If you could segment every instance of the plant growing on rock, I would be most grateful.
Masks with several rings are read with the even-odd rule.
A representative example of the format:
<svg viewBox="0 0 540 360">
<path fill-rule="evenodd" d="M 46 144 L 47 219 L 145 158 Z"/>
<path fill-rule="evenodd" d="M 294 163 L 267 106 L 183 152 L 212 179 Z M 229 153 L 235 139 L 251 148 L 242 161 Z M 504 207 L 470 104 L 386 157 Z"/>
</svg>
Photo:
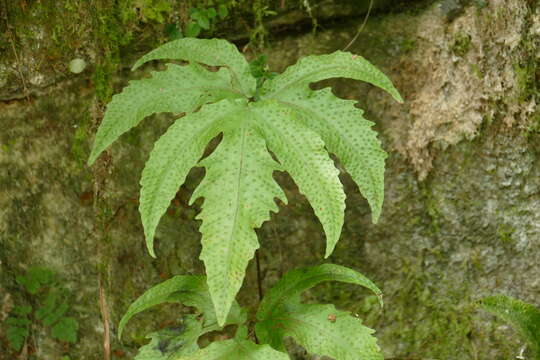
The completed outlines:
<svg viewBox="0 0 540 360">
<path fill-rule="evenodd" d="M 481 308 L 499 317 L 507 322 L 520 332 L 528 344 L 531 352 L 532 359 L 536 360 L 540 360 L 540 310 L 530 304 L 514 298 L 502 295 L 484 297 L 479 304 Z"/>
<path fill-rule="evenodd" d="M 191 201 L 204 197 L 203 208 L 198 218 L 202 220 L 202 258 L 206 268 L 206 277 L 178 276 L 154 287 L 133 303 L 121 323 L 120 331 L 132 315 L 158 303 L 176 301 L 197 308 L 202 316 L 188 316 L 180 329 L 151 334 L 151 343 L 140 350 L 139 359 L 240 359 L 286 359 L 282 338 L 291 336 L 311 352 L 340 359 L 382 359 L 371 333 L 359 320 L 328 305 L 308 305 L 300 303 L 300 293 L 321 281 L 336 280 L 364 285 L 380 296 L 378 288 L 362 275 L 352 270 L 329 264 L 293 271 L 286 275 L 267 293 L 258 310 L 255 331 L 259 344 L 251 342 L 244 324 L 246 319 L 235 300 L 243 281 L 246 267 L 259 246 L 254 229 L 269 219 L 269 212 L 278 210 L 275 200 L 288 201 L 272 175 L 274 171 L 287 171 L 311 204 L 325 231 L 327 240 L 325 258 L 331 254 L 339 238 L 344 219 L 345 195 L 329 152 L 335 154 L 370 204 L 374 223 L 380 215 L 384 191 L 384 161 L 386 157 L 370 121 L 365 120 L 353 101 L 340 99 L 333 95 L 330 88 L 314 91 L 309 88 L 310 83 L 333 77 L 344 77 L 368 82 L 385 90 L 400 102 L 401 97 L 388 78 L 362 57 L 341 51 L 326 55 L 305 57 L 282 73 L 257 79 L 254 75 L 268 74 L 254 69 L 231 43 L 216 39 L 206 40 L 185 38 L 168 43 L 145 55 L 134 65 L 134 69 L 151 60 L 174 59 L 186 61 L 186 65 L 168 64 L 166 70 L 153 73 L 151 78 L 133 81 L 119 94 L 113 97 L 98 130 L 89 163 L 93 163 L 104 149 L 147 116 L 159 112 L 184 113 L 156 143 L 143 172 L 141 181 L 140 210 L 148 250 L 154 257 L 153 238 L 158 222 L 193 166 L 206 168 L 205 178 L 192 195 Z M 197 339 L 206 332 L 220 329 L 229 324 L 239 325 L 234 339 L 216 342 L 202 350 L 197 347 Z M 203 157 L 207 144 L 221 134 L 222 140 L 209 156 Z M 334 342 L 320 334 L 335 334 Z M 160 354 L 144 355 L 157 349 Z"/>
<path fill-rule="evenodd" d="M 31 336 L 32 330 L 38 328 L 50 328 L 51 337 L 62 342 L 76 343 L 79 324 L 74 317 L 66 316 L 70 311 L 69 292 L 62 287 L 55 273 L 50 269 L 39 267 L 32 267 L 23 275 L 18 275 L 15 280 L 24 289 L 29 300 L 27 303 L 15 306 L 10 315 L 5 321 L 7 338 L 10 346 L 14 351 L 19 351 Z"/>
</svg>

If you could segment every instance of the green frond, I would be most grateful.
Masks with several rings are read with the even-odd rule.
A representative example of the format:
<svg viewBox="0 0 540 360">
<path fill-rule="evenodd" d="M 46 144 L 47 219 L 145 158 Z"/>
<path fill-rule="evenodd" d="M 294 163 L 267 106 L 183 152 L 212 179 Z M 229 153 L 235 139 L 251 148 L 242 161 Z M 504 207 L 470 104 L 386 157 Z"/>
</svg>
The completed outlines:
<svg viewBox="0 0 540 360">
<path fill-rule="evenodd" d="M 288 99 L 291 93 L 300 88 L 304 88 L 311 83 L 326 79 L 338 77 L 349 78 L 364 81 L 372 84 L 388 92 L 397 102 L 403 102 L 402 98 L 389 79 L 383 73 L 361 56 L 355 55 L 348 52 L 337 51 L 331 54 L 307 56 L 299 60 L 296 64 L 289 67 L 281 74 L 269 81 L 265 82 L 262 89 L 263 98 Z"/>
<path fill-rule="evenodd" d="M 113 96 L 112 100 L 108 105 L 103 119 L 97 132 L 90 157 L 88 161 L 89 165 L 93 163 L 102 151 L 123 134 L 140 123 L 145 117 L 155 113 L 168 112 L 176 114 L 193 112 L 203 105 L 223 99 L 239 97 L 239 93 L 231 87 L 231 80 L 229 72 L 224 69 L 217 72 L 211 72 L 196 64 L 184 66 L 169 64 L 166 70 L 158 72 L 153 72 L 151 78 L 131 81 L 128 86 L 124 88 L 122 92 Z"/>
<path fill-rule="evenodd" d="M 312 354 L 328 356 L 336 360 L 383 360 L 384 358 L 380 351 L 376 338 L 372 335 L 375 331 L 362 325 L 361 320 L 353 316 L 348 312 L 337 310 L 333 305 L 311 304 L 302 304 L 296 301 L 292 301 L 282 305 L 272 313 L 272 317 L 256 324 L 256 330 L 257 336 L 262 343 L 269 343 L 274 349 L 284 349 L 283 338 L 290 337 Z"/>
<path fill-rule="evenodd" d="M 200 63 L 212 66 L 226 66 L 231 72 L 234 87 L 248 97 L 252 96 L 255 90 L 256 81 L 251 74 L 249 64 L 241 53 L 237 50 L 236 46 L 225 40 L 219 39 L 182 38 L 177 40 L 166 43 L 140 58 L 134 65 L 132 69 L 133 71 L 143 64 L 151 60 L 164 59 L 174 59 Z"/>
<path fill-rule="evenodd" d="M 339 172 L 330 158 L 319 135 L 302 124 L 299 120 L 296 112 L 276 101 L 264 101 L 260 103 L 254 103 L 252 107 L 260 119 L 257 124 L 265 138 L 269 148 L 276 156 L 282 165 L 283 169 L 289 173 L 297 185 L 301 193 L 305 195 L 322 225 L 326 235 L 327 242 L 325 258 L 331 254 L 340 236 L 344 219 L 345 201 L 345 194 L 339 178 Z"/>
<path fill-rule="evenodd" d="M 209 288 L 213 298 L 219 323 L 222 324 L 236 295 L 242 284 L 248 262 L 253 256 L 255 251 L 259 246 L 254 229 L 261 226 L 263 222 L 269 219 L 269 212 L 279 210 L 274 200 L 278 198 L 285 202 L 287 198 L 274 180 L 271 173 L 280 167 L 271 157 L 266 148 L 265 142 L 258 131 L 251 126 L 250 120 L 251 113 L 247 110 L 237 113 L 236 126 L 225 130 L 222 141 L 214 153 L 199 164 L 206 168 L 206 176 L 191 198 L 192 202 L 199 197 L 204 197 L 203 209 L 198 218 L 203 220 L 200 230 L 202 234 L 202 251 L 200 257 L 205 263 Z"/>
<path fill-rule="evenodd" d="M 217 319 L 215 315 L 214 308 L 207 284 L 205 276 L 185 275 L 178 275 L 154 286 L 145 292 L 131 304 L 126 312 L 120 321 L 118 328 L 118 338 L 121 339 L 125 326 L 132 317 L 141 312 L 157 305 L 165 303 L 181 303 L 186 306 L 195 307 L 204 318 L 205 331 L 211 331 L 217 324 Z M 238 304 L 234 302 L 226 324 L 241 324 L 246 320 L 245 315 Z"/>
<path fill-rule="evenodd" d="M 188 66 L 169 65 L 165 71 L 153 73 L 151 78 L 133 81 L 110 102 L 97 134 L 89 162 L 94 162 L 98 155 L 122 134 L 135 126 L 145 117 L 158 112 L 184 113 L 155 144 L 141 178 L 140 210 L 147 246 L 151 255 L 155 256 L 153 244 L 156 227 L 192 167 L 203 166 L 206 170 L 206 176 L 193 195 L 192 202 L 200 196 L 205 200 L 200 214 L 203 250 L 200 258 L 205 262 L 209 296 L 212 300 L 212 312 L 205 302 L 205 321 L 212 316 L 219 325 L 225 324 L 236 295 L 242 284 L 247 264 L 259 246 L 255 230 L 268 219 L 270 211 L 277 211 L 276 198 L 286 203 L 286 197 L 272 177 L 275 170 L 288 172 L 306 197 L 323 227 L 327 240 L 325 258 L 331 254 L 340 236 L 344 219 L 345 196 L 338 172 L 328 152 L 335 153 L 371 206 L 375 222 L 379 216 L 383 200 L 385 154 L 371 126 L 352 102 L 335 98 L 329 89 L 314 92 L 308 88 L 310 83 L 333 77 L 343 77 L 366 81 L 387 91 L 398 101 L 403 100 L 388 78 L 362 57 L 340 51 L 327 55 L 305 57 L 280 75 L 266 80 L 255 98 L 256 80 L 251 74 L 249 64 L 234 45 L 224 40 L 184 38 L 166 44 L 145 55 L 134 65 L 134 69 L 151 60 L 174 59 L 188 61 Z M 361 284 L 377 292 L 376 287 L 367 279 L 329 267 L 311 271 L 324 273 L 318 277 L 296 284 L 296 293 L 309 284 L 332 279 Z M 129 317 L 158 301 L 179 300 L 186 301 L 185 296 L 155 295 L 154 301 L 138 300 L 121 322 L 121 330 Z M 200 161 L 210 140 L 223 133 L 223 139 L 211 155 Z M 265 300 L 258 316 L 265 317 L 270 303 L 275 300 Z M 208 67 L 222 67 L 217 71 L 209 71 Z M 276 163 L 269 151 L 278 159 Z"/>
<path fill-rule="evenodd" d="M 242 113 L 246 105 L 245 101 L 240 100 L 234 101 L 226 100 L 203 107 L 200 111 L 189 114 L 177 120 L 157 142 L 143 171 L 141 181 L 140 211 L 146 237 L 147 246 L 151 255 L 155 257 L 153 246 L 155 230 L 161 217 L 165 212 L 180 186 L 184 183 L 185 179 L 191 168 L 195 166 L 201 157 L 209 141 L 220 133 L 224 122 L 229 119 L 234 118 L 236 113 Z"/>
<path fill-rule="evenodd" d="M 246 339 L 246 328 L 239 328 L 235 339 L 214 342 L 207 347 L 188 355 L 183 355 L 171 357 L 170 360 L 290 360 L 289 356 L 285 353 L 274 350 L 268 345 L 258 345 Z"/>
<path fill-rule="evenodd" d="M 259 306 L 257 314 L 257 319 L 262 321 L 272 316 L 273 309 L 278 309 L 281 305 L 299 297 L 302 292 L 322 282 L 331 281 L 337 281 L 359 285 L 370 289 L 373 293 L 379 297 L 379 301 L 382 307 L 382 292 L 377 286 L 366 277 L 360 273 L 352 269 L 334 264 L 324 264 L 322 265 L 295 269 L 285 274 L 265 295 Z"/>
<path fill-rule="evenodd" d="M 362 194 L 368 201 L 372 210 L 372 219 L 375 224 L 380 215 L 384 198 L 384 175 L 386 154 L 382 148 L 376 132 L 371 129 L 373 123 L 363 118 L 363 111 L 354 106 L 355 101 L 349 100 L 343 100 L 336 97 L 329 87 L 319 91 L 313 91 L 308 88 L 298 89 L 289 99 L 278 101 L 283 105 L 294 111 L 305 126 L 320 135 L 328 151 L 336 155 L 345 169 L 352 177 Z"/>
</svg>

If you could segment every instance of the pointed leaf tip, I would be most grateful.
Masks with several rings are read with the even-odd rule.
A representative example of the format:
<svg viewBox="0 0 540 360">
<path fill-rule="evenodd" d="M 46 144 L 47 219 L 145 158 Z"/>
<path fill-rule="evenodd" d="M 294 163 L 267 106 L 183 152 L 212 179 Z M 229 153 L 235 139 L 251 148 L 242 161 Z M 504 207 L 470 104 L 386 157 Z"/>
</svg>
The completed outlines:
<svg viewBox="0 0 540 360">
<path fill-rule="evenodd" d="M 90 167 L 92 166 L 95 161 L 95 159 L 92 155 L 88 158 L 87 162 L 87 166 Z"/>
<path fill-rule="evenodd" d="M 200 257 L 205 263 L 210 291 L 214 300 L 215 308 L 220 324 L 224 322 L 230 306 L 241 286 L 244 279 L 245 270 L 259 244 L 254 229 L 260 227 L 263 222 L 269 220 L 271 211 L 277 209 L 274 199 L 285 199 L 285 195 L 272 176 L 273 171 L 280 167 L 278 163 L 274 161 L 268 152 L 265 140 L 249 122 L 251 115 L 249 108 L 243 104 L 234 115 L 233 121 L 244 124 L 239 128 L 225 128 L 221 142 L 213 153 L 198 164 L 205 167 L 206 175 L 191 197 L 192 201 L 200 197 L 205 198 L 198 218 L 203 221 L 200 229 L 202 236 L 202 249 Z"/>
<path fill-rule="evenodd" d="M 328 242 L 327 241 L 326 248 L 324 258 L 327 259 L 333 252 L 335 248 L 336 244 L 337 243 L 331 244 Z"/>
<path fill-rule="evenodd" d="M 324 55 L 313 55 L 302 58 L 294 65 L 287 68 L 283 73 L 268 81 L 263 86 L 264 98 L 281 98 L 289 96 L 291 91 L 300 87 L 304 87 L 310 83 L 326 79 L 338 77 L 350 78 L 367 82 L 384 90 L 392 96 L 397 102 L 402 103 L 403 99 L 388 77 L 381 71 L 361 56 L 342 51 L 337 51 L 333 53 Z"/>
<path fill-rule="evenodd" d="M 372 222 L 373 224 L 377 224 L 380 218 L 381 212 L 381 210 L 373 210 L 372 208 L 372 214 L 371 219 L 372 217 Z"/>
<path fill-rule="evenodd" d="M 153 245 L 153 241 L 152 240 L 152 244 L 147 243 L 147 248 L 149 253 L 151 257 L 156 258 L 157 258 Z"/>
</svg>

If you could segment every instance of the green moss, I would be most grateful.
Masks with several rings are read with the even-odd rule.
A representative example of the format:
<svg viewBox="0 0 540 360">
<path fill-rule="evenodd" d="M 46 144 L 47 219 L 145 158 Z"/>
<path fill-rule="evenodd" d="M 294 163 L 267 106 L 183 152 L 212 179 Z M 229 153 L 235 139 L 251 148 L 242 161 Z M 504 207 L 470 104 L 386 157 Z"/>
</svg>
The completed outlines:
<svg viewBox="0 0 540 360">
<path fill-rule="evenodd" d="M 456 55 L 462 57 L 466 55 L 470 49 L 471 47 L 471 36 L 465 33 L 460 32 L 456 36 L 454 40 L 454 42 L 451 48 L 451 51 Z"/>
<path fill-rule="evenodd" d="M 472 63 L 471 65 L 470 63 L 470 69 L 473 74 L 479 79 L 482 79 L 483 77 L 483 73 L 480 69 L 480 67 L 476 64 Z"/>
<path fill-rule="evenodd" d="M 512 226 L 508 224 L 500 224 L 497 228 L 497 235 L 499 240 L 504 244 L 511 244 L 515 243 L 515 241 L 512 236 L 515 232 L 516 231 L 515 227 Z"/>
<path fill-rule="evenodd" d="M 109 60 L 104 64 L 96 65 L 96 67 L 93 76 L 93 82 L 97 98 L 105 103 L 109 101 L 112 97 L 113 91 L 112 77 L 116 66 Z"/>
<path fill-rule="evenodd" d="M 435 197 L 433 191 L 430 185 L 426 183 L 422 183 L 420 186 L 420 191 L 424 200 L 426 212 L 430 219 L 430 224 L 429 228 L 432 234 L 436 234 L 440 232 L 440 212 L 438 206 L 439 201 Z"/>
<path fill-rule="evenodd" d="M 516 76 L 517 84 L 519 91 L 519 98 L 520 102 L 530 100 L 531 97 L 536 96 L 534 97 L 540 96 L 540 91 L 538 87 L 537 79 L 537 75 L 538 67 L 540 63 L 533 58 L 531 58 L 524 64 L 514 64 L 514 71 Z"/>
<path fill-rule="evenodd" d="M 530 122 L 530 124 L 526 130 L 525 134 L 527 137 L 536 134 L 540 133 L 540 109 L 537 109 Z"/>
<path fill-rule="evenodd" d="M 417 43 L 416 39 L 412 38 L 403 38 L 401 42 L 401 44 L 400 48 L 402 53 L 405 54 L 409 53 L 410 52 L 416 48 L 417 44 Z"/>
<path fill-rule="evenodd" d="M 444 273 L 440 274 L 439 279 L 447 279 L 432 285 L 419 262 L 414 264 L 403 264 L 402 271 L 408 275 L 405 281 L 400 284 L 399 290 L 387 300 L 386 311 L 386 317 L 399 322 L 400 326 L 394 327 L 392 332 L 384 335 L 392 343 L 398 342 L 406 345 L 397 355 L 405 357 L 421 354 L 421 357 L 443 359 L 456 359 L 458 355 L 472 355 L 474 351 L 469 335 L 472 331 L 474 318 L 474 307 L 468 297 L 469 292 L 463 283 L 459 284 L 452 283 Z"/>
<path fill-rule="evenodd" d="M 79 166 L 83 169 L 86 165 L 86 162 L 88 158 L 89 153 L 88 148 L 88 142 L 87 137 L 89 123 L 85 122 L 80 125 L 76 128 L 73 138 L 71 149 L 72 154 Z"/>
<path fill-rule="evenodd" d="M 478 10 L 481 10 L 488 6 L 488 1 L 486 0 L 474 0 L 474 4 Z"/>
<path fill-rule="evenodd" d="M 14 145 L 16 145 L 17 141 L 17 139 L 15 138 L 10 138 L 1 145 L 0 149 L 4 154 L 8 154 L 11 153 L 12 150 Z"/>
</svg>

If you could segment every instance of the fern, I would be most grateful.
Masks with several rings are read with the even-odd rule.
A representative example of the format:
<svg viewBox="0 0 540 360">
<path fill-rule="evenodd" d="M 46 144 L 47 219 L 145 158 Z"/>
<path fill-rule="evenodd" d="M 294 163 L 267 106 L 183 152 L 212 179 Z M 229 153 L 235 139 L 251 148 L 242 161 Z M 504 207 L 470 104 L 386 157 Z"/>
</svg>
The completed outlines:
<svg viewBox="0 0 540 360">
<path fill-rule="evenodd" d="M 324 281 L 338 281 L 360 285 L 371 290 L 381 299 L 381 292 L 371 281 L 356 271 L 333 264 L 319 265 L 290 271 L 265 295 L 258 309 L 255 323 L 258 345 L 249 340 L 246 313 L 235 303 L 226 323 L 239 326 L 233 339 L 214 342 L 206 348 L 199 348 L 197 341 L 203 334 L 220 329 L 216 324 L 214 310 L 210 304 L 210 295 L 203 276 L 177 276 L 153 287 L 138 298 L 130 307 L 120 322 L 119 338 L 128 320 L 135 314 L 159 303 L 177 301 L 197 309 L 195 314 L 185 315 L 180 325 L 149 334 L 150 342 L 139 349 L 136 360 L 193 360 L 206 359 L 235 360 L 239 359 L 272 360 L 288 359 L 284 345 L 284 338 L 291 337 L 311 353 L 329 356 L 337 360 L 356 360 L 360 359 L 383 360 L 375 339 L 372 335 L 374 331 L 362 325 L 361 320 L 344 311 L 337 310 L 333 305 L 307 304 L 300 303 L 300 293 Z"/>
<path fill-rule="evenodd" d="M 186 355 L 174 356 L 170 360 L 288 360 L 289 358 L 286 354 L 278 351 L 267 345 L 258 345 L 247 339 L 247 327 L 240 327 L 234 339 L 219 341 L 213 343 L 207 347 L 196 352 Z"/>
<path fill-rule="evenodd" d="M 151 288 L 138 298 L 135 302 L 131 304 L 126 313 L 122 318 L 119 324 L 119 338 L 121 338 L 125 326 L 130 319 L 135 315 L 151 307 L 164 303 L 181 303 L 187 306 L 191 306 L 197 309 L 198 314 L 204 314 L 204 322 L 205 332 L 216 330 L 217 320 L 206 282 L 205 276 L 194 276 L 178 275 Z M 227 324 L 239 324 L 245 321 L 246 315 L 235 301 L 229 314 Z"/>
<path fill-rule="evenodd" d="M 311 204 L 327 236 L 326 257 L 331 254 L 339 238 L 344 219 L 345 195 L 335 167 L 328 153 L 334 153 L 350 173 L 372 208 L 374 223 L 379 218 L 383 197 L 384 153 L 369 122 L 362 117 L 362 111 L 354 106 L 354 102 L 337 99 L 328 88 L 316 92 L 309 88 L 309 83 L 333 77 L 344 77 L 366 81 L 387 91 L 399 102 L 401 97 L 386 76 L 361 57 L 340 51 L 327 55 L 306 57 L 280 75 L 259 82 L 252 76 L 249 64 L 233 45 L 223 40 L 181 39 L 166 44 L 144 56 L 135 64 L 134 69 L 148 61 L 167 58 L 188 61 L 186 66 L 169 65 L 167 69 L 153 74 L 152 78 L 134 81 L 111 101 L 98 131 L 89 161 L 90 165 L 104 149 L 146 116 L 158 112 L 184 113 L 156 143 L 142 174 L 141 185 L 140 211 L 149 252 L 154 257 L 153 238 L 159 220 L 192 167 L 199 166 L 206 168 L 206 176 L 191 198 L 192 202 L 202 196 L 205 200 L 199 218 L 203 220 L 201 228 L 203 249 L 201 255 L 206 267 L 208 285 L 218 322 L 223 325 L 243 280 L 246 267 L 259 245 L 254 230 L 269 218 L 269 211 L 277 211 L 276 199 L 286 202 L 285 196 L 272 177 L 274 171 L 287 171 Z M 209 141 L 220 134 L 224 136 L 216 150 L 209 157 L 200 160 Z M 221 68 L 217 71 L 208 70 L 198 63 Z M 268 150 L 274 154 L 277 160 L 273 159 Z"/>
<path fill-rule="evenodd" d="M 481 300 L 480 304 L 483 309 L 501 318 L 510 324 L 520 332 L 528 343 L 536 360 L 540 360 L 540 310 L 532 305 L 510 297 L 501 295 L 487 297 Z"/>
<path fill-rule="evenodd" d="M 5 325 L 7 325 L 6 331 L 7 339 L 11 348 L 18 351 L 21 350 L 22 347 L 29 335 L 30 331 L 31 322 L 28 318 L 32 311 L 32 306 L 16 306 L 13 310 L 13 314 L 5 320 Z"/>
<path fill-rule="evenodd" d="M 323 281 L 338 281 L 360 285 L 372 290 L 378 297 L 382 306 L 382 298 L 381 291 L 368 279 L 361 274 L 353 270 L 332 264 L 325 264 L 319 266 L 294 270 L 285 275 L 265 296 L 259 307 L 257 318 L 256 332 L 259 339 L 264 342 L 271 344 L 274 348 L 284 351 L 285 347 L 283 341 L 284 337 L 291 337 L 304 347 L 308 352 L 331 357 L 338 360 L 375 359 L 382 359 L 376 340 L 372 335 L 374 331 L 362 325 L 360 319 L 352 317 L 348 312 L 339 311 L 332 305 L 310 304 L 301 304 L 299 294 Z"/>
<path fill-rule="evenodd" d="M 15 306 L 12 313 L 6 320 L 7 327 L 6 332 L 8 341 L 11 348 L 19 352 L 26 341 L 27 342 L 32 328 L 37 328 L 39 324 L 40 326 L 50 328 L 51 336 L 56 339 L 61 341 L 75 343 L 77 342 L 78 321 L 74 317 L 66 316 L 70 309 L 68 291 L 60 286 L 59 282 L 55 274 L 52 270 L 41 267 L 32 267 L 23 275 L 17 275 L 16 280 L 26 291 L 34 306 L 26 305 Z"/>
</svg>

